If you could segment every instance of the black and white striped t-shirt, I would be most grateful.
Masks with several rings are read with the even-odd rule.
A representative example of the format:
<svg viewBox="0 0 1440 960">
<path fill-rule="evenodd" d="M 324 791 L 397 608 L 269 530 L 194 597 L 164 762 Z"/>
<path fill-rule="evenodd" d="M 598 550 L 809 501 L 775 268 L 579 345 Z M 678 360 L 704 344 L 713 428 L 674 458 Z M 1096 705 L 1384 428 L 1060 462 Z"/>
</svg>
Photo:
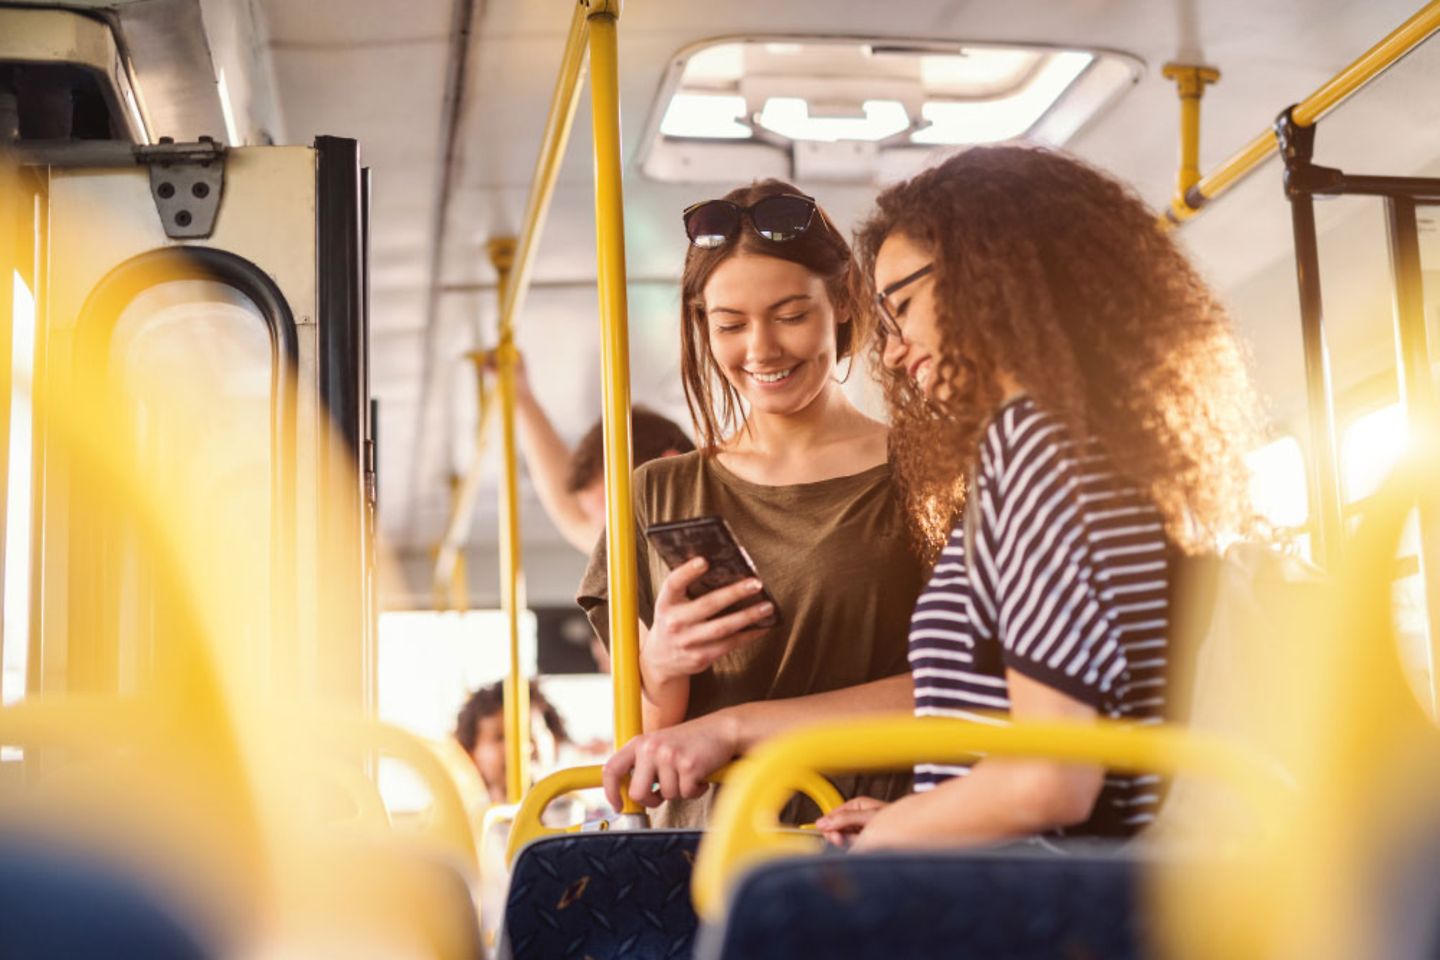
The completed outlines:
<svg viewBox="0 0 1440 960">
<path fill-rule="evenodd" d="M 1159 512 L 1130 484 L 1118 477 L 1094 441 L 1075 442 L 1061 421 L 1023 397 L 1005 404 L 983 433 L 976 489 L 979 510 L 971 530 L 976 562 L 967 557 L 964 523 L 955 527 L 912 616 L 909 645 L 917 715 L 959 717 L 992 724 L 1009 710 L 1007 667 L 1094 707 L 1100 715 L 1147 724 L 1159 722 L 1166 698 L 1168 612 L 1166 542 Z M 1128 836 L 1153 819 L 1164 789 L 1159 777 L 1108 775 L 1089 821 L 1065 831 L 1067 835 Z M 914 770 L 917 792 L 969 771 L 969 766 L 922 764 Z"/>
</svg>

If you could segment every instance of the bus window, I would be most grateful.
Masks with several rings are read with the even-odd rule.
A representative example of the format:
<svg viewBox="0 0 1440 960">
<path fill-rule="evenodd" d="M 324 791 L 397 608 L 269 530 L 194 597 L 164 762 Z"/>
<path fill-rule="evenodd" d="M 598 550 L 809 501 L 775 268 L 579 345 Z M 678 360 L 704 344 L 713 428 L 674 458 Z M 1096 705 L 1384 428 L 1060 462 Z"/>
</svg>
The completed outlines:
<svg viewBox="0 0 1440 960">
<path fill-rule="evenodd" d="M 1353 504 L 1374 494 L 1396 465 L 1408 446 L 1409 434 L 1404 409 L 1396 402 L 1358 417 L 1345 429 L 1341 445 L 1341 470 L 1344 496 L 1347 504 Z"/>
<path fill-rule="evenodd" d="M 272 530 L 274 348 L 264 313 L 248 295 L 228 284 L 212 280 L 175 279 L 144 288 L 121 310 L 110 339 L 110 368 L 129 403 L 128 418 L 138 461 L 143 470 L 184 480 L 183 486 L 221 506 L 241 509 L 257 531 Z M 121 689 L 130 689 L 145 669 L 152 612 L 138 553 L 133 547 L 118 556 L 120 639 L 118 670 Z M 247 608 L 244 649 L 262 651 L 270 632 L 270 591 L 260 589 Z M 269 583 L 263 569 L 251 583 Z M 261 662 L 235 666 L 260 671 Z"/>
<path fill-rule="evenodd" d="M 1252 452 L 1246 459 L 1251 472 L 1251 495 L 1259 514 L 1288 539 L 1294 539 L 1294 533 L 1303 531 L 1309 520 L 1308 494 L 1303 456 L 1299 443 L 1293 435 L 1285 435 Z"/>
<path fill-rule="evenodd" d="M 0 674 L 0 701 L 6 704 L 22 699 L 25 693 L 29 654 L 32 443 L 31 380 L 33 372 L 35 328 L 35 298 L 20 273 L 16 271 L 13 276 L 12 330 L 6 499 L 4 524 L 5 538 L 3 601 L 3 670 Z"/>
</svg>

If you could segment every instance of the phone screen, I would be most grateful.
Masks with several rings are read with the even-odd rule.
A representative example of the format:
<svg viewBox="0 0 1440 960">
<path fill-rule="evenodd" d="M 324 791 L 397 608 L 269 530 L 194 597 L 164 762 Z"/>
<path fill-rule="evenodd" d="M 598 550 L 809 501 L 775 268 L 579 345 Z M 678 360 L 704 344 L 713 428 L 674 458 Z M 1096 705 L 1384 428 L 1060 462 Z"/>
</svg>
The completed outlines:
<svg viewBox="0 0 1440 960">
<path fill-rule="evenodd" d="M 646 538 L 672 570 L 698 556 L 704 557 L 708 562 L 707 570 L 687 588 L 687 595 L 693 600 L 711 591 L 758 575 L 750 559 L 722 517 L 703 517 L 654 525 L 645 530 Z M 734 612 L 759 602 L 774 600 L 763 588 L 761 593 L 741 600 L 715 616 Z M 756 627 L 773 626 L 778 620 L 778 614 L 757 622 Z"/>
</svg>

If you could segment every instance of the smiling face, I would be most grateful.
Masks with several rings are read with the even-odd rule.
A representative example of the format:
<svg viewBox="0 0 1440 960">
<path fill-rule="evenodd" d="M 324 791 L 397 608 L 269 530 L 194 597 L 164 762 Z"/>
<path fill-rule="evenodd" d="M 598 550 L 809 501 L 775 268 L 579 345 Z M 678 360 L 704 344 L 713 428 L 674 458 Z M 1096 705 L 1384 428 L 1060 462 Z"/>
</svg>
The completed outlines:
<svg viewBox="0 0 1440 960">
<path fill-rule="evenodd" d="M 703 315 L 710 352 L 725 378 L 748 403 L 753 413 L 784 416 L 803 411 L 832 384 L 836 363 L 836 328 L 845 318 L 837 318 L 823 280 L 802 265 L 771 257 L 740 254 L 726 259 L 713 272 L 703 288 Z"/>
<path fill-rule="evenodd" d="M 885 341 L 882 357 L 887 368 L 903 373 L 914 381 L 923 394 L 930 396 L 935 385 L 934 374 L 940 358 L 940 334 L 934 296 L 936 274 L 932 272 L 897 288 L 897 284 L 933 262 L 931 253 L 902 233 L 891 233 L 879 248 L 875 262 L 875 282 L 877 290 L 889 292 L 887 300 L 904 337 L 889 336 Z"/>
</svg>

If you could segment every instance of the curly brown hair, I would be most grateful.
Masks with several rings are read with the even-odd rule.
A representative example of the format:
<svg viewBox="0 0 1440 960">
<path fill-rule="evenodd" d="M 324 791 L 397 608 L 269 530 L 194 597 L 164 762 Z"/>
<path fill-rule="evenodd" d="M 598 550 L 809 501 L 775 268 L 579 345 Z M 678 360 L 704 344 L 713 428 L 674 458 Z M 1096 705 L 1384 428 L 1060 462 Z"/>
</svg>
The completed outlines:
<svg viewBox="0 0 1440 960">
<path fill-rule="evenodd" d="M 858 347 L 867 341 L 873 314 L 864 305 L 865 283 L 847 240 L 817 203 L 815 221 L 803 234 L 783 243 L 763 238 L 746 220 L 733 239 L 717 248 L 688 247 L 681 281 L 681 377 L 699 446 L 708 454 L 746 422 L 740 395 L 724 376 L 711 351 L 703 298 L 704 288 L 714 271 L 730 257 L 743 254 L 773 257 L 801 265 L 823 280 L 836 320 L 836 363 L 852 356 Z M 768 196 L 801 194 L 795 186 L 777 179 L 766 179 L 731 191 L 721 198 L 745 208 Z"/>
<path fill-rule="evenodd" d="M 1010 373 L 1041 408 L 1061 418 L 1075 435 L 1097 439 L 1116 470 L 1146 494 L 1162 514 L 1169 540 L 1188 554 L 1213 549 L 1218 535 L 1258 530 L 1249 503 L 1245 455 L 1259 437 L 1259 408 L 1245 356 L 1222 306 L 1144 202 L 1116 180 L 1073 158 L 1045 149 L 1009 145 L 971 148 L 880 194 L 876 211 L 858 232 L 857 247 L 868 280 L 884 239 L 897 232 L 932 253 L 940 350 L 932 399 L 926 399 L 904 373 L 875 364 L 891 414 L 890 449 L 912 529 L 923 554 L 933 562 L 959 515 L 983 430 L 1004 399 L 996 372 Z M 883 354 L 884 337 L 871 341 L 875 361 Z"/>
</svg>

